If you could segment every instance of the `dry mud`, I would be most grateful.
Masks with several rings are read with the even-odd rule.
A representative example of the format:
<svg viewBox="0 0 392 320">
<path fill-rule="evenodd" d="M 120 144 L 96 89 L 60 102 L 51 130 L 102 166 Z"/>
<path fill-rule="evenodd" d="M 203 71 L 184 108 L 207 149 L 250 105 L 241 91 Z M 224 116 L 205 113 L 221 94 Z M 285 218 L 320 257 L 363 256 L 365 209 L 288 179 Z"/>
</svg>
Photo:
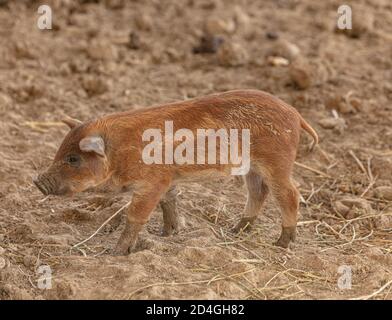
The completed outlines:
<svg viewBox="0 0 392 320">
<path fill-rule="evenodd" d="M 352 32 L 335 32 L 339 1 L 284 0 L 258 1 L 189 0 L 185 1 L 94 1 L 46 0 L 53 10 L 53 30 L 37 29 L 39 1 L 0 1 L 0 299 L 283 299 L 339 299 L 360 298 L 391 299 L 392 261 L 392 5 L 389 0 L 345 1 L 353 7 L 354 27 Z M 113 257 L 106 251 L 114 246 L 124 224 L 123 220 L 118 228 L 109 225 L 89 242 L 72 251 L 72 245 L 88 237 L 112 214 L 130 199 L 130 193 L 87 192 L 72 198 L 43 197 L 32 183 L 32 177 L 48 165 L 67 130 L 59 121 L 65 113 L 83 121 L 110 112 L 141 108 L 157 103 L 169 102 L 221 91 L 241 88 L 254 88 L 271 92 L 296 107 L 318 132 L 321 140 L 320 147 L 312 155 L 305 152 L 308 137 L 303 134 L 294 176 L 302 196 L 297 241 L 288 251 L 272 246 L 280 231 L 280 215 L 273 201 L 269 200 L 253 229 L 236 236 L 229 231 L 239 219 L 245 201 L 245 190 L 232 179 L 182 185 L 179 206 L 182 224 L 179 234 L 169 237 L 160 237 L 162 221 L 160 209 L 156 209 L 150 222 L 142 233 L 136 252 L 124 257 Z M 216 36 L 211 49 L 217 53 L 193 54 L 206 30 Z M 50 266 L 52 272 L 51 289 L 41 290 L 38 286 L 41 275 L 36 269 L 43 265 Z M 339 287 L 344 281 L 348 269 L 352 274 L 352 289 Z"/>
</svg>

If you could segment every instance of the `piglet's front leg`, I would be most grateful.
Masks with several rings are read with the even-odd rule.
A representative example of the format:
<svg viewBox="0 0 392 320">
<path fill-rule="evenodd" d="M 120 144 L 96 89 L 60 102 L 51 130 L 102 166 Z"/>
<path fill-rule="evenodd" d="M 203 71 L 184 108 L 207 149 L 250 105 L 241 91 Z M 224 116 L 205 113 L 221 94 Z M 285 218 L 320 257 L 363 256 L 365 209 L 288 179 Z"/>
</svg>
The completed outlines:
<svg viewBox="0 0 392 320">
<path fill-rule="evenodd" d="M 114 250 L 114 255 L 126 255 L 135 248 L 137 241 L 139 232 L 143 229 L 143 224 L 134 223 L 130 223 L 127 220 L 125 228 L 122 233 Z"/>
<path fill-rule="evenodd" d="M 143 227 L 148 221 L 152 212 L 159 202 L 162 194 L 166 192 L 170 184 L 162 182 L 143 186 L 134 192 L 133 198 L 131 203 L 127 210 L 127 216 L 125 228 L 119 239 L 114 251 L 114 255 L 126 255 L 135 248 L 137 241 L 139 232 L 141 231 Z"/>
</svg>

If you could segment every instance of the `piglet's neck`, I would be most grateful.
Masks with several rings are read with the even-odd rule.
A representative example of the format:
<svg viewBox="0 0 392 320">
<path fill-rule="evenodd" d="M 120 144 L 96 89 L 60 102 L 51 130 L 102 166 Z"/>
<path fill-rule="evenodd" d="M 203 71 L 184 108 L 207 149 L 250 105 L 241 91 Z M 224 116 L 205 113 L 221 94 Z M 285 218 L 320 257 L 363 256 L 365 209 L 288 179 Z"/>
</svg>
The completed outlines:
<svg viewBox="0 0 392 320">
<path fill-rule="evenodd" d="M 93 122 L 91 126 L 91 134 L 100 135 L 104 141 L 105 145 L 105 151 L 109 161 L 119 157 L 123 152 L 127 152 L 134 146 L 137 139 L 138 133 L 133 129 L 134 127 L 133 121 L 130 119 L 124 119 L 124 117 L 113 117 L 108 119 L 104 118 L 99 119 Z"/>
</svg>

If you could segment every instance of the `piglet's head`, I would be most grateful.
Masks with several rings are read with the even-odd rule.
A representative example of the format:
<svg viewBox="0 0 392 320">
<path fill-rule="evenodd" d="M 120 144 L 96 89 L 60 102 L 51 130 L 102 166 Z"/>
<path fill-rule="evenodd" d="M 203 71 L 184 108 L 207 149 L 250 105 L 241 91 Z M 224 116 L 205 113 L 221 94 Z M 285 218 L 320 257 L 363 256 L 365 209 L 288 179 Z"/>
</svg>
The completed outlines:
<svg viewBox="0 0 392 320">
<path fill-rule="evenodd" d="M 64 195 L 77 193 L 100 184 L 108 178 L 108 164 L 105 149 L 105 143 L 103 137 L 97 132 L 90 128 L 89 124 L 82 124 L 79 120 L 67 119 L 62 121 L 67 124 L 71 130 L 64 139 L 56 154 L 53 162 L 47 170 L 36 177 L 33 182 L 44 195 Z"/>
</svg>

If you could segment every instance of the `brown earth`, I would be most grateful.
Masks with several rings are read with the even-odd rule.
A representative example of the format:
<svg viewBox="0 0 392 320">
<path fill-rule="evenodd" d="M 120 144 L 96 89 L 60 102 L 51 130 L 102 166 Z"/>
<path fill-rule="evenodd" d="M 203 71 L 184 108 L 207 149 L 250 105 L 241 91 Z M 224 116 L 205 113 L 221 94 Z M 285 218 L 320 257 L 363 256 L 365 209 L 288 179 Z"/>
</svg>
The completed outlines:
<svg viewBox="0 0 392 320">
<path fill-rule="evenodd" d="M 0 1 L 0 241 L 0 299 L 156 299 L 160 298 L 179 299 L 336 299 L 361 298 L 392 299 L 392 279 L 392 4 L 389 0 L 343 1 L 353 5 L 354 29 L 350 32 L 336 32 L 337 10 L 341 1 L 282 0 L 258 1 L 189 0 L 185 1 L 74 1 L 70 0 L 46 1 L 53 8 L 53 30 L 38 30 L 37 25 L 39 1 Z M 106 251 L 114 246 L 123 226 L 110 225 L 84 245 L 71 249 L 73 245 L 88 237 L 111 215 L 129 200 L 131 195 L 126 193 L 87 192 L 73 198 L 43 197 L 32 183 L 32 177 L 48 165 L 67 130 L 59 121 L 64 114 L 85 120 L 110 112 L 125 110 L 238 88 L 255 88 L 273 93 L 296 107 L 318 132 L 321 139 L 320 147 L 312 155 L 305 152 L 307 137 L 303 135 L 294 177 L 302 196 L 297 241 L 288 251 L 272 246 L 280 232 L 280 215 L 274 203 L 270 200 L 253 229 L 236 236 L 229 231 L 237 221 L 244 206 L 245 190 L 233 180 L 209 181 L 204 184 L 182 185 L 179 206 L 183 226 L 179 234 L 167 238 L 159 236 L 162 220 L 160 209 L 156 210 L 143 233 L 136 252 L 125 257 L 112 257 Z M 42 265 L 49 265 L 53 272 L 52 289 L 42 290 L 36 286 L 41 275 L 35 270 Z M 339 289 L 340 266 L 352 267 L 352 289 Z M 205 30 L 218 37 L 203 41 L 218 53 L 193 54 Z"/>
</svg>

